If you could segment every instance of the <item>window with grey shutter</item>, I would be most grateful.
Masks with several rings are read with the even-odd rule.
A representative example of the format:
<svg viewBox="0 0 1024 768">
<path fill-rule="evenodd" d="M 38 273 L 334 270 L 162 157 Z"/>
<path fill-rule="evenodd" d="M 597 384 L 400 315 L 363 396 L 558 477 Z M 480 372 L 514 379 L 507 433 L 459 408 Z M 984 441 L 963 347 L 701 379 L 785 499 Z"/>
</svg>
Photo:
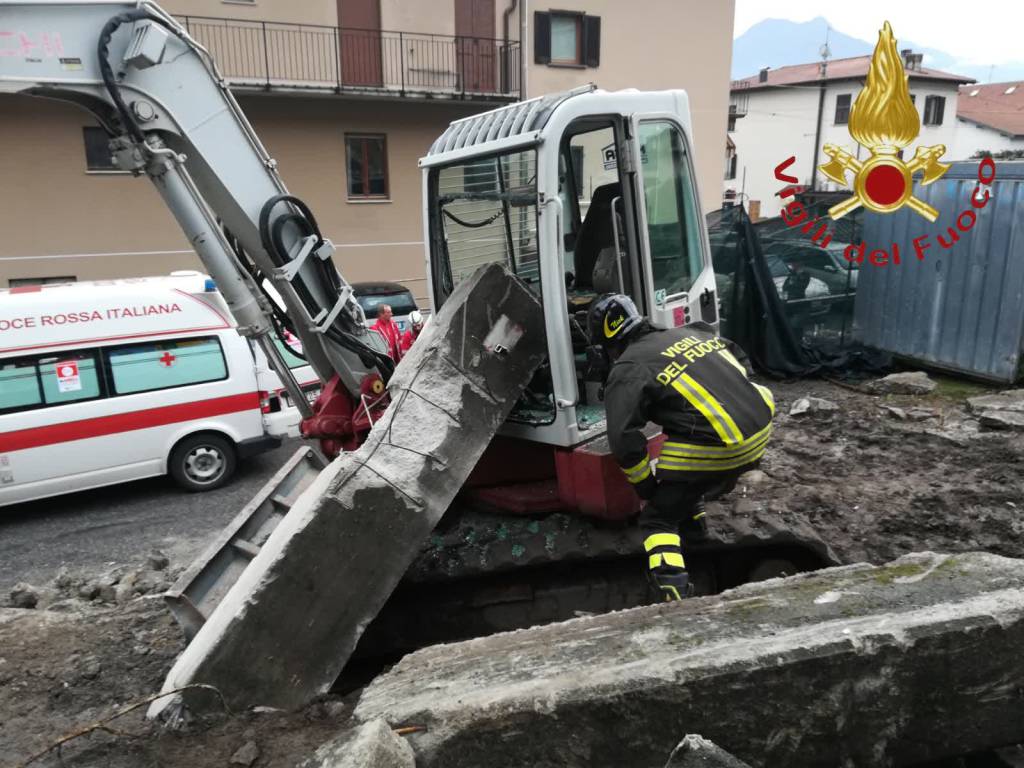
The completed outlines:
<svg viewBox="0 0 1024 768">
<path fill-rule="evenodd" d="M 545 12 L 538 12 L 534 13 L 534 49 L 535 63 L 542 64 L 548 64 L 551 60 L 551 35 L 550 14 Z"/>
<path fill-rule="evenodd" d="M 584 17 L 584 63 L 589 67 L 598 67 L 600 63 L 600 43 L 601 21 L 600 17 L 588 15 Z"/>
</svg>

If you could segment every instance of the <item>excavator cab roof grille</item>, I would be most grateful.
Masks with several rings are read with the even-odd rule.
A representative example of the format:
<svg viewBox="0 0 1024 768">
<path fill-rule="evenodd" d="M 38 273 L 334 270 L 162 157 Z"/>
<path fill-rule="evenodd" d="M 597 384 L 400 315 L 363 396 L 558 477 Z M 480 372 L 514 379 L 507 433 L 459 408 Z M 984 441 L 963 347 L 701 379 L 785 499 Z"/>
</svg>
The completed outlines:
<svg viewBox="0 0 1024 768">
<path fill-rule="evenodd" d="M 500 108 L 453 122 L 447 129 L 432 145 L 421 165 L 435 165 L 439 156 L 471 149 L 477 150 L 487 144 L 501 145 L 504 140 L 519 137 L 535 136 L 545 126 L 554 110 L 569 98 L 594 91 L 597 86 L 590 84 L 572 90 L 546 95 Z"/>
</svg>

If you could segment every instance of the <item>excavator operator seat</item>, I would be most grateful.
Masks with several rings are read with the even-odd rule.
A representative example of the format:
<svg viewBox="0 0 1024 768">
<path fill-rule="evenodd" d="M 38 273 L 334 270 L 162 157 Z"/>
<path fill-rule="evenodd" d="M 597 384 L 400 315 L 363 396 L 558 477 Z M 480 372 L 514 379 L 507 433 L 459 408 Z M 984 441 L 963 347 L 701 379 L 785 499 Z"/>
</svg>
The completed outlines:
<svg viewBox="0 0 1024 768">
<path fill-rule="evenodd" d="M 612 202 L 622 194 L 620 183 L 614 182 L 600 186 L 595 189 L 588 209 L 578 232 L 574 253 L 576 288 L 590 289 L 600 292 L 607 292 L 594 284 L 595 271 L 603 250 L 614 249 L 614 233 L 612 223 Z"/>
</svg>

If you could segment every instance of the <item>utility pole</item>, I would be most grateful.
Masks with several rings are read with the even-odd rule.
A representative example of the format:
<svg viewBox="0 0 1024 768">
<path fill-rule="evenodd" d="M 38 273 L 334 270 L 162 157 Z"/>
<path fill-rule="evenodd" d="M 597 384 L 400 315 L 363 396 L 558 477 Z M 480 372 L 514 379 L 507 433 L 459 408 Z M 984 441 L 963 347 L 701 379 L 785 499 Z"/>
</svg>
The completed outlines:
<svg viewBox="0 0 1024 768">
<path fill-rule="evenodd" d="M 818 108 L 811 175 L 811 191 L 817 191 L 817 177 L 819 153 L 821 140 L 823 113 L 826 88 L 827 63 L 831 53 L 828 43 L 830 29 L 827 25 L 825 42 L 819 50 L 822 60 L 820 67 L 820 80 Z"/>
</svg>

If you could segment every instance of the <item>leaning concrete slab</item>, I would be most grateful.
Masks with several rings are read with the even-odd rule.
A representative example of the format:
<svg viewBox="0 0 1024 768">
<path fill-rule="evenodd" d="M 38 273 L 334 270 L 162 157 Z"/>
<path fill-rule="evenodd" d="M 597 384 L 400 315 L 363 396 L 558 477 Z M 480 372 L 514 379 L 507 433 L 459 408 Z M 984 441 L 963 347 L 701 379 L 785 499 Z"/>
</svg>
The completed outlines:
<svg viewBox="0 0 1024 768">
<path fill-rule="evenodd" d="M 698 735 L 690 734 L 685 737 L 676 748 L 664 768 L 751 768 L 748 764 L 732 756 L 710 741 Z"/>
<path fill-rule="evenodd" d="M 409 655 L 365 690 L 354 714 L 360 721 L 382 717 L 394 726 L 423 724 L 428 731 L 410 737 L 420 768 L 663 766 L 681 733 L 699 733 L 753 766 L 890 765 L 923 762 L 1024 740 L 1024 562 L 977 552 L 953 556 L 926 553 L 909 555 L 885 566 L 854 565 L 747 585 L 718 596 L 635 609 L 422 650 Z"/>
<path fill-rule="evenodd" d="M 331 687 L 364 630 L 384 604 L 546 354 L 542 311 L 534 294 L 497 264 L 481 269 L 457 288 L 397 370 L 388 387 L 394 401 L 359 451 L 339 457 L 303 492 L 173 667 L 164 685 L 165 692 L 196 682 L 216 687 L 233 710 L 258 705 L 292 709 Z M 190 690 L 185 702 L 194 708 L 220 706 L 209 693 Z M 155 716 L 166 706 L 159 701 L 149 712 Z"/>
</svg>

